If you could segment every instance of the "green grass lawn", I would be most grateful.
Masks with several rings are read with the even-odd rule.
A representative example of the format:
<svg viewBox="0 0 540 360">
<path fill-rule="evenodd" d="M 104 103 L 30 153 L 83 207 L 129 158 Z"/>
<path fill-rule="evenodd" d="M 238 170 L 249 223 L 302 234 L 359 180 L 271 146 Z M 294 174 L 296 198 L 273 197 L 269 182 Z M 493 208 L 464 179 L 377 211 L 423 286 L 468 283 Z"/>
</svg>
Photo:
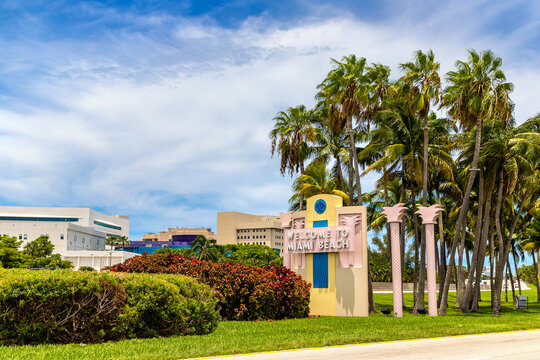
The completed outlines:
<svg viewBox="0 0 540 360">
<path fill-rule="evenodd" d="M 529 311 L 515 311 L 510 303 L 504 303 L 504 309 L 498 317 L 492 316 L 489 306 L 489 292 L 482 292 L 483 301 L 478 314 L 462 314 L 450 308 L 447 317 L 431 318 L 427 316 L 415 316 L 407 312 L 403 318 L 399 319 L 378 314 L 365 318 L 329 317 L 276 321 L 246 322 L 221 322 L 217 330 L 210 335 L 123 341 L 92 345 L 53 345 L 14 347 L 0 347 L 0 359 L 49 359 L 53 360 L 96 359 L 174 359 L 290 349 L 409 339 L 534 329 L 540 329 L 540 303 L 536 303 L 536 289 L 524 291 L 529 297 Z M 378 309 L 392 306 L 392 294 L 374 294 Z M 412 294 L 406 293 L 405 304 L 412 307 Z M 452 306 L 456 295 L 450 292 L 449 299 Z"/>
</svg>

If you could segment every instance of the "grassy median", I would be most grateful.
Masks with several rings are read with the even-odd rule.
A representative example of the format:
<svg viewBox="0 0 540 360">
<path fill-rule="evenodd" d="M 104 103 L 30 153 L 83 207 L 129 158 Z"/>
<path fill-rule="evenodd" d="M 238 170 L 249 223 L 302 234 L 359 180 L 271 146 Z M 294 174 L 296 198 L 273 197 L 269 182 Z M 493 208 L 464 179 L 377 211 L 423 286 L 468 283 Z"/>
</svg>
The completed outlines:
<svg viewBox="0 0 540 360">
<path fill-rule="evenodd" d="M 497 317 L 492 316 L 489 306 L 490 296 L 489 292 L 482 292 L 483 301 L 479 313 L 466 315 L 449 308 L 449 316 L 433 318 L 406 313 L 402 320 L 377 313 L 366 318 L 328 317 L 275 321 L 245 322 L 222 322 L 214 333 L 202 336 L 173 337 L 142 340 L 131 340 L 91 345 L 50 345 L 15 347 L 0 347 L 0 359 L 48 359 L 52 360 L 97 359 L 175 359 L 289 349 L 422 338 L 534 329 L 540 329 L 540 303 L 536 303 L 536 289 L 524 291 L 524 295 L 529 295 L 529 311 L 515 311 L 511 303 L 503 303 L 504 311 Z M 382 307 L 392 307 L 392 294 L 374 294 L 378 310 Z M 412 306 L 412 294 L 406 293 L 405 305 Z M 452 306 L 456 295 L 450 292 L 449 300 Z"/>
</svg>

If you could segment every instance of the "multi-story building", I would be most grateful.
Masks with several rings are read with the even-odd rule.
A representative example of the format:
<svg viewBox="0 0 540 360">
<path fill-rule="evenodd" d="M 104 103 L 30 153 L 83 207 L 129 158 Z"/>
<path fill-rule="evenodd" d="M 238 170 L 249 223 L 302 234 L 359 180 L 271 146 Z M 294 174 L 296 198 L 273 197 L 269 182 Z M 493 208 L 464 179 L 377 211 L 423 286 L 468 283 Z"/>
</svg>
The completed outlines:
<svg viewBox="0 0 540 360">
<path fill-rule="evenodd" d="M 278 217 L 269 215 L 261 216 L 232 211 L 230 212 L 218 212 L 217 217 L 217 244 L 256 244 L 265 245 L 282 251 L 283 247 L 283 231 Z"/>
<path fill-rule="evenodd" d="M 129 236 L 129 218 L 125 216 L 103 214 L 88 208 L 34 207 L 24 207 L 0 206 L 0 234 L 12 236 L 24 241 L 22 245 L 35 239 L 42 235 L 47 235 L 55 247 L 54 252 L 64 255 L 70 251 L 85 250 L 103 250 L 105 246 L 105 240 L 108 235 Z"/>
<path fill-rule="evenodd" d="M 202 235 L 209 239 L 215 239 L 217 235 L 208 228 L 194 228 L 176 227 L 174 228 L 169 228 L 167 232 L 149 233 L 144 233 L 142 240 L 136 241 L 130 241 L 129 246 L 119 246 L 115 248 L 118 250 L 122 250 L 141 254 L 146 253 L 153 254 L 158 249 L 165 247 L 176 249 L 189 248 L 192 241 L 196 239 L 198 235 Z"/>
<path fill-rule="evenodd" d="M 156 233 L 145 233 L 142 238 L 142 241 L 177 241 L 188 238 L 182 235 L 196 236 L 198 235 L 202 235 L 209 239 L 216 239 L 216 234 L 212 232 L 210 228 L 197 228 L 177 227 L 172 228 L 168 228 L 167 232 L 164 231 Z"/>
</svg>

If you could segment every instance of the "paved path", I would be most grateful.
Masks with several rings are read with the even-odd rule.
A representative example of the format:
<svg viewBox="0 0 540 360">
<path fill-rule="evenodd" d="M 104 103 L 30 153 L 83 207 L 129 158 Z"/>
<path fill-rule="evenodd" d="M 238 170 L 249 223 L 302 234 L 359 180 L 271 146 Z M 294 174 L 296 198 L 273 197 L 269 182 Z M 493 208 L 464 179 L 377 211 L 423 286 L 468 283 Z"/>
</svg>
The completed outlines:
<svg viewBox="0 0 540 360">
<path fill-rule="evenodd" d="M 359 345 L 350 345 L 317 349 L 287 351 L 238 356 L 228 356 L 221 359 L 256 360 L 282 359 L 287 360 L 315 360 L 338 359 L 342 360 L 371 359 L 397 359 L 401 360 L 434 359 L 440 360 L 459 359 L 473 360 L 510 359 L 535 360 L 540 359 L 540 330 L 480 335 L 422 340 L 405 341 L 399 342 Z"/>
</svg>

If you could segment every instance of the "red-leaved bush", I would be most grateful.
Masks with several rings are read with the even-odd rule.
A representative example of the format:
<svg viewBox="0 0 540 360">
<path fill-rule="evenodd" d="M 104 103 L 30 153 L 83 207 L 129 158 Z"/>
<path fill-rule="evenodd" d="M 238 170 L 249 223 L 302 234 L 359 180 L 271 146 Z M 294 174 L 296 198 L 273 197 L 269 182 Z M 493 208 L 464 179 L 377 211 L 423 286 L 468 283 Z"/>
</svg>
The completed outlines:
<svg viewBox="0 0 540 360">
<path fill-rule="evenodd" d="M 227 263 L 215 263 L 197 260 L 193 258 L 174 254 L 158 254 L 146 255 L 131 258 L 111 268 L 110 271 L 121 272 L 154 273 L 180 274 L 196 278 L 199 282 L 209 285 L 216 293 L 218 300 L 218 307 L 222 318 L 230 320 L 252 320 L 292 318 L 307 317 L 309 312 L 309 302 L 310 284 L 305 281 L 298 275 L 286 268 L 272 265 L 261 267 L 247 265 Z"/>
</svg>

